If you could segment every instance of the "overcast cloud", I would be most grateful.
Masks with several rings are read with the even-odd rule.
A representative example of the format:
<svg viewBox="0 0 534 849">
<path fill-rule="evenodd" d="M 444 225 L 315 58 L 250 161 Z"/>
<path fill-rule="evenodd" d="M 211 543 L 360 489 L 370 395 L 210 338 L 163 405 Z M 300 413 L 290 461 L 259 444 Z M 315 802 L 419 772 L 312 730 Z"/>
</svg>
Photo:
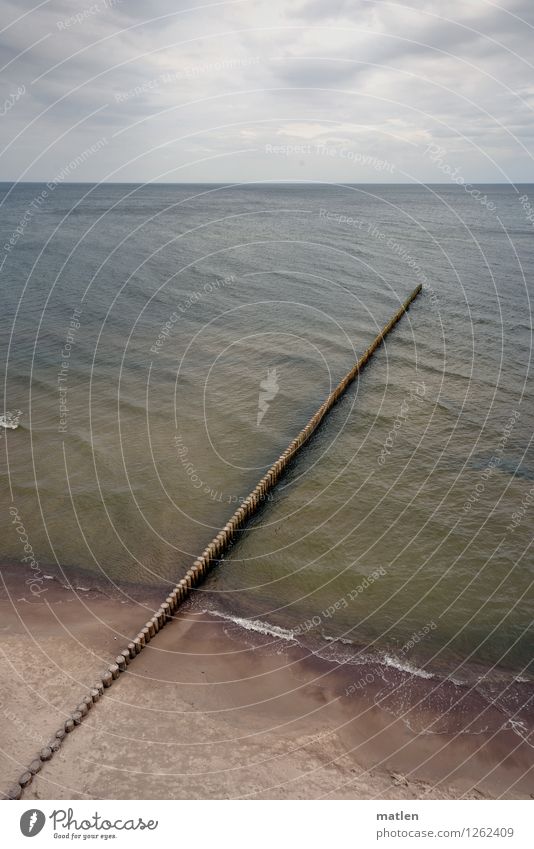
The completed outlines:
<svg viewBox="0 0 534 849">
<path fill-rule="evenodd" d="M 210 3 L 163 0 L 52 0 L 39 3 L 0 0 L 0 68 L 1 180 L 51 180 L 78 156 L 83 161 L 68 170 L 68 179 L 78 181 L 207 181 L 308 180 L 359 182 L 445 181 L 437 163 L 426 152 L 431 144 L 444 148 L 446 160 L 469 181 L 533 182 L 534 102 L 533 50 L 534 4 L 531 0 L 513 0 L 500 4 L 483 0 L 388 2 L 381 0 L 236 0 Z"/>
</svg>

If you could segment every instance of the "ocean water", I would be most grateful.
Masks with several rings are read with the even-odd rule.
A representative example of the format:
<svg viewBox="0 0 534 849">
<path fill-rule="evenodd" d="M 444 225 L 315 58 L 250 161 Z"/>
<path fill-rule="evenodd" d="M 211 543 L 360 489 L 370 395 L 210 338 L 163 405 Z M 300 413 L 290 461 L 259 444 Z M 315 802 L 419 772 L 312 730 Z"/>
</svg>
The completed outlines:
<svg viewBox="0 0 534 849">
<path fill-rule="evenodd" d="M 2 458 L 1 561 L 17 564 L 25 554 L 8 510 L 15 504 L 39 565 L 60 564 L 66 576 L 82 569 L 119 587 L 136 583 L 164 588 L 175 583 L 418 282 L 424 291 L 286 474 L 271 497 L 197 595 L 200 605 L 244 626 L 351 660 L 372 656 L 424 675 L 530 681 L 532 672 L 534 467 L 532 444 L 531 297 L 534 268 L 534 230 L 519 199 L 534 187 L 479 186 L 485 204 L 459 186 L 217 185 L 1 185 L 0 190 L 1 333 L 4 413 L 21 414 L 18 429 L 0 429 Z"/>
</svg>

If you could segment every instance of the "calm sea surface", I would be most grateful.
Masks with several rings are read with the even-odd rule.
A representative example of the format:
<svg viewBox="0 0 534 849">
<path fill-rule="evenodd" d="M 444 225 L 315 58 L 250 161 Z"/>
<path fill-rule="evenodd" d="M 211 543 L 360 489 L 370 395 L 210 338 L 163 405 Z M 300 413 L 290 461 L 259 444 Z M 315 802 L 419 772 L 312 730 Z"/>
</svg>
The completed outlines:
<svg viewBox="0 0 534 849">
<path fill-rule="evenodd" d="M 297 638 L 321 651 L 362 651 L 407 668 L 443 671 L 457 680 L 470 673 L 528 679 L 532 656 L 534 475 L 532 440 L 533 389 L 530 374 L 534 230 L 519 199 L 526 192 L 534 205 L 534 187 L 480 187 L 491 207 L 457 187 L 284 185 L 235 187 L 213 186 L 62 185 L 50 190 L 43 183 L 0 186 L 1 333 L 4 411 L 22 411 L 20 428 L 1 432 L 1 560 L 18 563 L 25 554 L 8 510 L 15 503 L 42 569 L 59 562 L 68 576 L 80 567 L 104 581 L 164 586 L 175 583 L 190 564 L 419 281 L 425 291 L 287 473 L 269 501 L 202 589 L 203 606 L 281 639 Z"/>
</svg>

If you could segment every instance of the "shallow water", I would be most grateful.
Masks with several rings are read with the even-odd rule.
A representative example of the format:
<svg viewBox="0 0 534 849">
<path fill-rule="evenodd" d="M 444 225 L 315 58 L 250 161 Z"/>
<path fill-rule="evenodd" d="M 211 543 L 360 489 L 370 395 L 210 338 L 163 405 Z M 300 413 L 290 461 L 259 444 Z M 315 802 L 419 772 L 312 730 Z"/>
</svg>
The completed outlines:
<svg viewBox="0 0 534 849">
<path fill-rule="evenodd" d="M 7 511 L 13 499 L 40 564 L 60 562 L 67 572 L 79 566 L 116 583 L 173 584 L 266 470 L 419 281 L 425 291 L 292 466 L 265 506 L 205 585 L 206 601 L 218 612 L 280 629 L 320 650 L 375 653 L 411 668 L 444 672 L 460 682 L 469 674 L 527 676 L 532 656 L 532 507 L 520 505 L 534 485 L 530 367 L 532 328 L 529 296 L 534 268 L 534 234 L 517 198 L 530 188 L 484 187 L 495 213 L 457 187 L 280 185 L 235 187 L 205 186 L 63 185 L 49 194 L 8 249 L 6 245 L 43 185 L 2 186 L 0 201 L 4 410 L 24 412 L 18 429 L 2 432 L 2 560 L 19 561 L 24 553 Z"/>
</svg>

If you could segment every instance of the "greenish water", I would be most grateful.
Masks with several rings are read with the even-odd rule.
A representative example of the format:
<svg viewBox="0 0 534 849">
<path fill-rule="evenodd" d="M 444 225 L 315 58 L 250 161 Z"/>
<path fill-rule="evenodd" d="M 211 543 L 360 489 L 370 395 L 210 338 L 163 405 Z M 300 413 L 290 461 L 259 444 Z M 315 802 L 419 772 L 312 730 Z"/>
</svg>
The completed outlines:
<svg viewBox="0 0 534 849">
<path fill-rule="evenodd" d="M 2 332 L 5 410 L 23 410 L 22 426 L 3 435 L 2 560 L 21 561 L 21 544 L 10 523 L 9 505 L 16 504 L 39 562 L 89 570 L 102 582 L 169 586 L 177 580 L 396 309 L 418 281 L 425 291 L 290 469 L 272 497 L 200 592 L 198 603 L 256 629 L 347 659 L 373 655 L 391 659 L 401 667 L 439 671 L 461 681 L 470 675 L 527 677 L 532 657 L 532 510 L 527 502 L 533 485 L 530 289 L 534 267 L 534 236 L 512 187 L 487 187 L 498 213 L 484 209 L 458 187 L 212 186 L 64 186 L 36 213 L 13 249 L 2 254 Z M 1 187 L 0 234 L 4 246 L 39 186 Z"/>
</svg>

